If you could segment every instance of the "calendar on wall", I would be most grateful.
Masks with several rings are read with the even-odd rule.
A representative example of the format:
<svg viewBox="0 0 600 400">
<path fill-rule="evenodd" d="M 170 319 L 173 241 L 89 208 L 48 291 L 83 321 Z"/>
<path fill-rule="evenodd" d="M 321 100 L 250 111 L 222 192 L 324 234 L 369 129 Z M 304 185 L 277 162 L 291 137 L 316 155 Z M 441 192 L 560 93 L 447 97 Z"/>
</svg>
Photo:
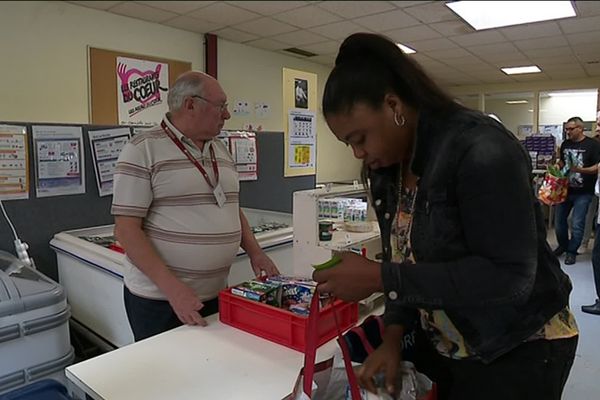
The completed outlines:
<svg viewBox="0 0 600 400">
<path fill-rule="evenodd" d="M 293 109 L 289 111 L 288 148 L 288 163 L 287 167 L 291 169 L 298 168 L 314 168 L 316 163 L 316 116 L 314 112 L 305 110 Z"/>
</svg>

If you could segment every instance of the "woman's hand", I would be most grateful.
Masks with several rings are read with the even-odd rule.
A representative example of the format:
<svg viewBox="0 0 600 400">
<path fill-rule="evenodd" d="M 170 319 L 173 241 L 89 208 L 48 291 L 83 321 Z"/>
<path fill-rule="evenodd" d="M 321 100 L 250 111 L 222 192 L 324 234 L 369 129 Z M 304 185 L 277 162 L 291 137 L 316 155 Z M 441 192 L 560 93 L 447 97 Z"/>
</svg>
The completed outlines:
<svg viewBox="0 0 600 400">
<path fill-rule="evenodd" d="M 335 297 L 347 301 L 356 301 L 361 300 L 376 292 L 383 291 L 383 287 L 381 277 L 381 267 L 379 263 L 372 261 L 353 252 L 340 253 L 341 260 L 336 266 L 323 270 L 313 272 L 313 279 L 319 283 L 318 290 L 323 293 L 330 293 Z"/>
<path fill-rule="evenodd" d="M 402 326 L 387 326 L 383 342 L 373 353 L 369 355 L 358 371 L 357 376 L 360 386 L 377 395 L 377 387 L 375 383 L 375 377 L 378 373 L 383 372 L 385 377 L 385 389 L 390 395 L 395 395 L 397 389 L 396 385 L 401 358 L 403 330 Z"/>
</svg>

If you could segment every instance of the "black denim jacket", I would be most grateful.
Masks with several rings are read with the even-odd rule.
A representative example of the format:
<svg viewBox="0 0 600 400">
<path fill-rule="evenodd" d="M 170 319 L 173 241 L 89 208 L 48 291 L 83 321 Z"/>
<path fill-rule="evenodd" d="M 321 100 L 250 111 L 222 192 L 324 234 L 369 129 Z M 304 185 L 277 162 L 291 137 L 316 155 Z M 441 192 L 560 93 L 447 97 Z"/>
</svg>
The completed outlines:
<svg viewBox="0 0 600 400">
<path fill-rule="evenodd" d="M 461 110 L 445 117 L 421 111 L 411 169 L 419 178 L 411 238 L 416 265 L 390 263 L 390 230 L 398 202 L 397 167 L 370 171 L 371 192 L 381 230 L 384 258 L 382 274 L 386 298 L 386 324 L 409 324 L 417 317 L 417 309 L 443 309 L 471 348 L 483 362 L 489 362 L 514 348 L 535 333 L 558 312 L 566 306 L 572 286 L 546 241 L 546 230 L 540 206 L 533 192 L 530 158 L 518 140 L 500 124 L 480 112 Z"/>
</svg>

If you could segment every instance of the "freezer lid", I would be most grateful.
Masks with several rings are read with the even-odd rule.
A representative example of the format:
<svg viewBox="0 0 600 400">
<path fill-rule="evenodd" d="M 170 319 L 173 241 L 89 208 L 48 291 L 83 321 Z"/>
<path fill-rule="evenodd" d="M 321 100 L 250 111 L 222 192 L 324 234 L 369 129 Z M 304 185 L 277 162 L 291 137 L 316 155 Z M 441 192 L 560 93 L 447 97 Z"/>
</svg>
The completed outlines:
<svg viewBox="0 0 600 400">
<path fill-rule="evenodd" d="M 0 250 L 0 317 L 19 313 L 55 304 L 65 299 L 65 295 L 64 291 L 60 285 L 36 270 L 23 264 L 22 262 L 11 254 Z"/>
</svg>

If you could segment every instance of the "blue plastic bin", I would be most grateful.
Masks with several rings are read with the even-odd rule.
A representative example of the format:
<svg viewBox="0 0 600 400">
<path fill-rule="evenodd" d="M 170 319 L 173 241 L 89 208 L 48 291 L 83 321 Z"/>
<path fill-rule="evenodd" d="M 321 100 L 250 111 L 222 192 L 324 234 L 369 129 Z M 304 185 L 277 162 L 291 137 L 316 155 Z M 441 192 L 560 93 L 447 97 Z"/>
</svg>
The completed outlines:
<svg viewBox="0 0 600 400">
<path fill-rule="evenodd" d="M 73 400 L 68 394 L 66 387 L 58 381 L 51 379 L 45 379 L 30 384 L 7 393 L 0 395 L 0 400 Z"/>
</svg>

